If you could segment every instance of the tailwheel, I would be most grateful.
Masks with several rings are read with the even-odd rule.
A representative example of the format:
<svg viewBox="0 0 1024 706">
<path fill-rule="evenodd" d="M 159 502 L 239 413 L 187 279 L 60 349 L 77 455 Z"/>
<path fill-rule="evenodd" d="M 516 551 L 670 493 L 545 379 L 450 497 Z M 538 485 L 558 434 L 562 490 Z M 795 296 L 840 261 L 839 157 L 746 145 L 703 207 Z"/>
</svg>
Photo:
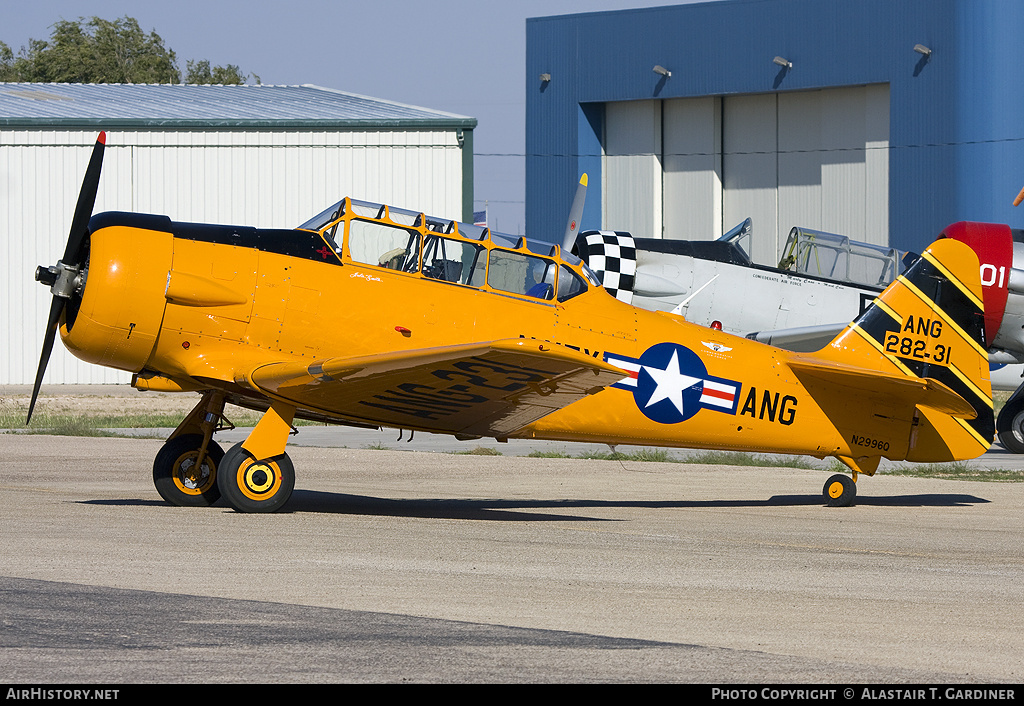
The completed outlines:
<svg viewBox="0 0 1024 706">
<path fill-rule="evenodd" d="M 153 473 L 154 484 L 158 492 L 165 501 L 178 506 L 209 506 L 218 500 L 221 494 L 217 484 L 217 472 L 224 456 L 222 448 L 214 441 L 209 441 L 201 463 L 200 458 L 204 438 L 203 434 L 185 434 L 170 439 L 164 444 L 154 460 Z"/>
<path fill-rule="evenodd" d="M 217 483 L 223 496 L 236 511 L 247 513 L 264 513 L 275 512 L 287 502 L 293 490 L 295 477 L 293 464 L 286 453 L 267 459 L 256 459 L 239 443 L 232 447 L 224 456 L 218 475 Z"/>
<path fill-rule="evenodd" d="M 828 479 L 825 484 L 822 492 L 828 507 L 847 507 L 852 505 L 856 496 L 856 484 L 849 476 L 842 474 L 835 474 Z"/>
</svg>

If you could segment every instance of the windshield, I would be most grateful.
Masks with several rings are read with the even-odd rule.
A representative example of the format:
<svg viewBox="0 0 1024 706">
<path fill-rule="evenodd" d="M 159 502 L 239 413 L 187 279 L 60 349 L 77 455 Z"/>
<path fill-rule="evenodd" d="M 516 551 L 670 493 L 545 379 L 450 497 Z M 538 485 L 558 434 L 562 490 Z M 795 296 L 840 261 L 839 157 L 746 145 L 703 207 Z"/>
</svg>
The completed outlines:
<svg viewBox="0 0 1024 706">
<path fill-rule="evenodd" d="M 341 215 L 344 205 L 344 201 L 340 201 L 326 209 L 298 227 L 300 229 L 318 231 L 336 219 Z"/>
</svg>

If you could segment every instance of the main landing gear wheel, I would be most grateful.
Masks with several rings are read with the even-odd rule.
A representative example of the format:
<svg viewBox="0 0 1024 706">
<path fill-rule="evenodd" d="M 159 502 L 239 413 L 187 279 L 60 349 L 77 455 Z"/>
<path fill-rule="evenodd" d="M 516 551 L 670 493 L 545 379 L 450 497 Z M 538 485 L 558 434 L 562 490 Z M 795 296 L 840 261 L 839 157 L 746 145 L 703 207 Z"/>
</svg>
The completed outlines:
<svg viewBox="0 0 1024 706">
<path fill-rule="evenodd" d="M 275 512 L 287 502 L 293 490 L 295 477 L 293 465 L 286 453 L 270 459 L 256 459 L 238 443 L 232 447 L 223 458 L 217 480 L 222 495 L 236 511 L 248 513 L 264 513 Z"/>
<path fill-rule="evenodd" d="M 856 496 L 856 485 L 852 479 L 848 476 L 843 474 L 835 474 L 828 479 L 825 484 L 822 492 L 828 507 L 847 507 L 852 505 Z"/>
<path fill-rule="evenodd" d="M 999 442 L 1010 452 L 1016 454 L 1024 454 L 1024 398 L 1011 398 L 999 413 L 996 426 Z"/>
<path fill-rule="evenodd" d="M 201 465 L 197 465 L 200 450 L 202 446 L 203 436 L 199 434 L 187 434 L 168 440 L 162 447 L 154 460 L 153 473 L 154 485 L 163 499 L 176 506 L 209 506 L 218 500 L 221 494 L 217 484 L 217 471 L 225 454 L 222 448 L 213 440 L 208 444 L 206 456 Z"/>
</svg>

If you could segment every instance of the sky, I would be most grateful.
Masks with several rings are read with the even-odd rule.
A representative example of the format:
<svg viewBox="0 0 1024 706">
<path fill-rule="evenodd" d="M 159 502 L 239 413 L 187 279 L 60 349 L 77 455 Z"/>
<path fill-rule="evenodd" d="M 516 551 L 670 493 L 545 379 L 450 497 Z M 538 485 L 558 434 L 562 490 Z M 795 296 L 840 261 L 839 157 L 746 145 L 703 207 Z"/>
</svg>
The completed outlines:
<svg viewBox="0 0 1024 706">
<path fill-rule="evenodd" d="M 207 59 L 214 65 L 237 64 L 244 72 L 256 74 L 264 84 L 311 84 L 474 117 L 480 122 L 474 134 L 476 211 L 488 206 L 492 229 L 523 235 L 525 216 L 525 70 L 526 18 L 674 4 L 685 2 L 606 0 L 299 0 L 263 5 L 247 0 L 169 0 L 159 3 L 140 3 L 136 0 L 41 0 L 10 4 L 0 25 L 0 39 L 17 52 L 32 39 L 49 39 L 53 22 L 95 16 L 110 20 L 126 16 L 134 17 L 144 32 L 155 31 L 176 54 L 183 72 L 187 60 Z"/>
</svg>

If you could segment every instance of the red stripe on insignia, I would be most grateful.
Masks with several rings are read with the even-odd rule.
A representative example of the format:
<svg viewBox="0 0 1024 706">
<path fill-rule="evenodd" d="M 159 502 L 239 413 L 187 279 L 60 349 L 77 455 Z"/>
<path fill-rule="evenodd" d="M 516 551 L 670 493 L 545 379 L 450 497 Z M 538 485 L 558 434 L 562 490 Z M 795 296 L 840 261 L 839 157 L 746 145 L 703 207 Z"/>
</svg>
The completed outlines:
<svg viewBox="0 0 1024 706">
<path fill-rule="evenodd" d="M 735 396 L 735 392 L 728 392 L 712 389 L 705 385 L 702 393 L 704 396 L 713 397 L 724 400 L 729 401 L 733 400 Z"/>
</svg>

